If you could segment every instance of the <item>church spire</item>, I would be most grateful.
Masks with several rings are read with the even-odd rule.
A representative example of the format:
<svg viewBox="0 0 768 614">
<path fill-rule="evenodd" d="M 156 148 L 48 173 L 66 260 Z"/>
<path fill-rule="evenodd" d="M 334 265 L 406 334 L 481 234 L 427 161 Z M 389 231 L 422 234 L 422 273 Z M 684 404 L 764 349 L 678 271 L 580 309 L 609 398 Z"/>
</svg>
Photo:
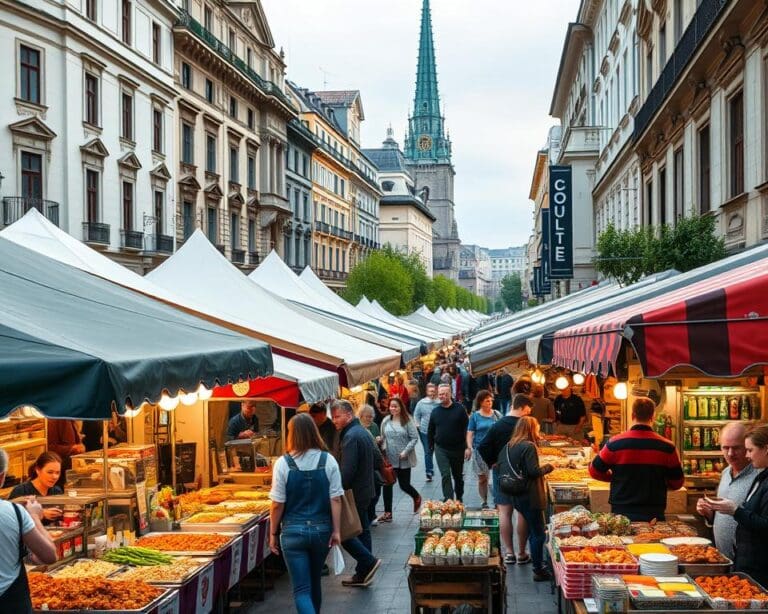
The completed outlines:
<svg viewBox="0 0 768 614">
<path fill-rule="evenodd" d="M 449 140 L 445 138 L 444 119 L 441 113 L 431 15 L 430 0 L 423 0 L 422 8 L 419 49 L 413 113 L 409 120 L 409 129 L 405 144 L 405 155 L 409 160 L 425 162 L 450 162 L 451 148 Z"/>
</svg>

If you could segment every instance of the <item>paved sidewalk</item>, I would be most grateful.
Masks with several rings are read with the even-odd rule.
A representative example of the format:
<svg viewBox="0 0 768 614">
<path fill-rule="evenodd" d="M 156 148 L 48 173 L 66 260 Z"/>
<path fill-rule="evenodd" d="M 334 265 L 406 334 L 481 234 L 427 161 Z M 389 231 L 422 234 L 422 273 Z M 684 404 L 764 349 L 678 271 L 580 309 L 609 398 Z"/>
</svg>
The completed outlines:
<svg viewBox="0 0 768 614">
<path fill-rule="evenodd" d="M 387 613 L 399 613 L 410 612 L 410 595 L 408 587 L 406 562 L 414 547 L 414 535 L 418 529 L 418 515 L 412 512 L 412 500 L 395 485 L 393 507 L 393 522 L 372 527 L 374 555 L 382 559 L 382 565 L 370 587 L 366 588 L 348 588 L 341 585 L 341 577 L 330 576 L 323 578 L 323 611 L 339 613 L 343 609 L 348 612 Z M 555 596 L 550 593 L 550 583 L 533 583 L 531 565 L 509 566 L 507 577 L 507 611 L 529 614 L 553 614 L 557 612 Z M 247 614 L 274 612 L 288 613 L 295 611 L 289 577 L 287 572 L 276 581 L 274 590 L 268 591 L 264 602 L 253 605 Z M 442 499 L 439 472 L 434 477 L 433 482 L 426 483 L 424 474 L 422 448 L 418 445 L 419 464 L 413 471 L 413 485 L 420 493 L 423 499 Z M 470 463 L 465 463 L 466 492 L 464 500 L 467 507 L 479 508 L 480 500 Z M 345 554 L 347 565 L 344 576 L 353 569 L 354 561 Z M 379 500 L 379 509 L 383 511 L 383 500 Z"/>
</svg>

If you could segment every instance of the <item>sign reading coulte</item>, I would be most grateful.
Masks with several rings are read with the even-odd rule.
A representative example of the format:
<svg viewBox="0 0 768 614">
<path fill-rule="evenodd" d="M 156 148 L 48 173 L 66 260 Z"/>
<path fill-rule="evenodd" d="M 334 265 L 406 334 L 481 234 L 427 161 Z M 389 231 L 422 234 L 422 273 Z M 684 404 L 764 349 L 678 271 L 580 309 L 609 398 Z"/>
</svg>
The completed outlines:
<svg viewBox="0 0 768 614">
<path fill-rule="evenodd" d="M 572 189 L 572 170 L 570 166 L 549 166 L 549 173 L 549 237 L 550 267 L 549 275 L 550 279 L 573 279 L 573 212 Z"/>
</svg>

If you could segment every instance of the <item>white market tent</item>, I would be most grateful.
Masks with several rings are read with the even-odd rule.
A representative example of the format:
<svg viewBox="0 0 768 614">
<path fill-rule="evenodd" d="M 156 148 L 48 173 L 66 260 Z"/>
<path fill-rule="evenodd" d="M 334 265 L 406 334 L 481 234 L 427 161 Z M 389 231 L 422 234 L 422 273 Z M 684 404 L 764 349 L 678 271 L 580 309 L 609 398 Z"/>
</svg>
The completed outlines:
<svg viewBox="0 0 768 614">
<path fill-rule="evenodd" d="M 426 345 L 430 350 L 437 346 L 442 345 L 442 339 L 436 338 L 432 332 L 421 329 L 398 319 L 393 316 L 389 319 L 379 318 L 356 306 L 351 305 L 334 292 L 319 279 L 310 267 L 305 267 L 299 278 L 307 287 L 322 297 L 336 308 L 340 310 L 346 310 L 353 309 L 355 314 L 365 316 L 366 320 L 376 326 L 381 327 L 392 334 L 418 340 L 420 344 Z"/>
<path fill-rule="evenodd" d="M 321 366 L 338 370 L 345 386 L 362 384 L 399 368 L 401 359 L 400 353 L 355 338 L 307 318 L 290 307 L 288 302 L 277 298 L 246 277 L 213 246 L 201 231 L 197 229 L 177 252 L 146 277 L 155 283 L 208 309 L 228 314 L 232 324 L 254 332 L 263 340 L 273 345 L 273 352 Z"/>
<path fill-rule="evenodd" d="M 435 316 L 442 321 L 459 327 L 459 330 L 464 331 L 475 327 L 475 324 L 467 321 L 462 318 L 449 314 L 443 307 L 439 307 L 435 312 Z"/>
<path fill-rule="evenodd" d="M 293 306 L 301 311 L 302 315 L 357 338 L 394 350 L 401 352 L 405 364 L 421 356 L 421 347 L 424 341 L 411 335 L 389 331 L 342 299 L 337 297 L 343 304 L 332 302 L 305 284 L 284 262 L 273 250 L 258 267 L 247 277 L 252 281 L 279 298 L 291 302 Z M 333 293 L 329 288 L 328 292 Z"/>
<path fill-rule="evenodd" d="M 454 325 L 447 324 L 437 318 L 426 306 L 422 305 L 419 309 L 412 313 L 401 317 L 402 319 L 413 323 L 428 329 L 436 331 L 437 333 L 448 334 L 454 336 L 458 336 L 461 330 Z"/>
<path fill-rule="evenodd" d="M 443 345 L 451 343 L 452 336 L 439 333 L 435 331 L 401 319 L 391 314 L 379 304 L 377 300 L 369 301 L 366 297 L 362 297 L 356 306 L 358 310 L 388 325 L 406 328 L 426 337 L 438 344 Z M 316 279 L 313 272 L 309 269 L 305 269 L 302 275 L 309 274 Z M 322 283 L 318 278 L 317 282 Z"/>
<path fill-rule="evenodd" d="M 35 209 L 31 209 L 25 216 L 0 232 L 0 236 L 63 263 L 119 285 L 128 288 L 200 316 L 221 323 L 227 318 L 227 314 L 217 313 L 213 310 L 207 312 L 203 307 L 159 286 L 94 250 L 58 228 Z M 295 383 L 306 401 L 313 402 L 338 395 L 339 382 L 338 373 L 273 353 L 274 372 L 272 377 Z"/>
</svg>

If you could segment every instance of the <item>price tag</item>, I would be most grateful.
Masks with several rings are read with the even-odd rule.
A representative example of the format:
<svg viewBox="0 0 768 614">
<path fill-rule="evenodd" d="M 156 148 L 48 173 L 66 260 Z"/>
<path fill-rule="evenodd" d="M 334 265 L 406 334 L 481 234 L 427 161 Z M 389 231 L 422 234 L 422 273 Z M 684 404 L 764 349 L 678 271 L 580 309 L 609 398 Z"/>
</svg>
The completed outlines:
<svg viewBox="0 0 768 614">
<path fill-rule="evenodd" d="M 209 564 L 198 576 L 197 601 L 196 613 L 204 614 L 209 612 L 213 609 L 214 593 L 214 568 L 213 564 Z"/>
<path fill-rule="evenodd" d="M 177 590 L 174 590 L 168 598 L 158 607 L 157 614 L 180 614 L 179 598 L 179 594 Z"/>
<path fill-rule="evenodd" d="M 257 551 L 259 531 L 264 525 L 257 525 L 248 532 L 248 553 L 246 571 L 248 574 L 256 566 L 258 555 Z"/>
<path fill-rule="evenodd" d="M 231 549 L 231 560 L 230 575 L 228 587 L 230 589 L 238 583 L 240 579 L 242 556 L 242 552 L 243 542 L 242 538 L 238 538 L 233 543 Z"/>
</svg>

